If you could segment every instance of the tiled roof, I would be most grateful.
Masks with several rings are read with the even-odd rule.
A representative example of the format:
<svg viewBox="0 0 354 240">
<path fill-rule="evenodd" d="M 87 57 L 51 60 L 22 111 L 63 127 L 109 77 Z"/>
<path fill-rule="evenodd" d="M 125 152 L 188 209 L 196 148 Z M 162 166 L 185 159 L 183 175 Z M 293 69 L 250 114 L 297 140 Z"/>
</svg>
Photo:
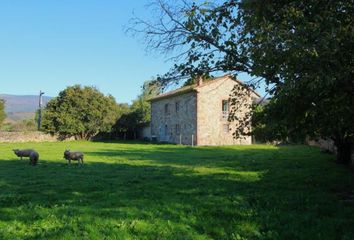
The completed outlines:
<svg viewBox="0 0 354 240">
<path fill-rule="evenodd" d="M 199 89 L 204 87 L 215 83 L 221 80 L 230 79 L 231 79 L 239 83 L 240 84 L 244 85 L 244 83 L 236 79 L 234 79 L 230 76 L 232 75 L 223 75 L 225 76 L 218 77 L 204 83 L 199 86 L 196 85 L 198 84 L 195 84 L 177 89 L 175 90 L 164 93 L 152 98 L 151 98 L 147 100 L 151 102 L 166 98 L 171 97 L 177 95 L 184 94 L 189 92 L 196 91 Z M 256 92 L 252 90 L 256 95 L 260 97 L 260 95 Z"/>
<path fill-rule="evenodd" d="M 169 97 L 171 96 L 183 94 L 188 92 L 195 91 L 195 90 L 196 84 L 180 88 L 175 90 L 160 94 L 155 97 L 148 99 L 148 101 L 154 101 Z"/>
</svg>

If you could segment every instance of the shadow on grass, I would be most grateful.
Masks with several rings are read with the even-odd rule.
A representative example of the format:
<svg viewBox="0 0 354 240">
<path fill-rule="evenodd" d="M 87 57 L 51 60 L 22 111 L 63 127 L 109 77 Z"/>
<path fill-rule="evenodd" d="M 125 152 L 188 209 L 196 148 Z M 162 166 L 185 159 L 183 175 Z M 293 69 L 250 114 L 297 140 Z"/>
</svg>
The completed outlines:
<svg viewBox="0 0 354 240">
<path fill-rule="evenodd" d="M 137 238 L 143 239 L 235 239 L 242 237 L 248 239 L 304 239 L 308 238 L 329 239 L 354 236 L 352 206 L 344 206 L 329 193 L 329 185 L 336 186 L 343 183 L 351 186 L 353 177 L 343 170 L 337 169 L 329 163 L 330 159 L 312 148 L 284 148 L 239 150 L 224 148 L 218 149 L 171 147 L 161 147 L 157 145 L 150 150 L 140 149 L 115 151 L 107 150 L 87 152 L 87 156 L 92 160 L 82 166 L 42 160 L 37 167 L 28 166 L 26 161 L 4 160 L 0 162 L 0 239 L 46 239 L 50 238 L 113 239 Z M 112 161 L 112 163 L 93 161 L 101 158 Z M 231 168 L 235 172 L 228 172 Z"/>
<path fill-rule="evenodd" d="M 299 147 L 270 147 L 266 148 L 254 147 L 245 148 L 247 149 L 226 147 L 221 148 L 213 147 L 196 147 L 198 148 L 175 146 L 165 146 L 153 145 L 153 148 L 147 149 L 141 149 L 137 148 L 133 149 L 128 148 L 119 149 L 112 151 L 112 149 L 101 149 L 97 151 L 88 152 L 88 154 L 94 158 L 99 159 L 103 157 L 109 159 L 119 158 L 134 161 L 139 161 L 143 164 L 149 162 L 167 166 L 172 165 L 177 166 L 177 165 L 190 167 L 200 166 L 214 168 L 230 168 L 239 170 L 254 171 L 262 171 L 274 168 L 279 168 L 279 165 L 285 165 L 282 167 L 293 167 L 293 164 L 299 164 L 299 160 L 303 164 L 302 158 L 308 154 L 313 155 L 315 151 L 318 155 L 320 153 L 314 148 L 303 146 L 298 150 Z M 280 161 L 273 165 L 274 159 L 280 160 L 284 158 L 284 161 Z M 315 162 L 307 162 L 312 165 Z M 287 161 L 292 159 L 296 161 Z"/>
<path fill-rule="evenodd" d="M 134 166 L 123 164 L 89 163 L 82 167 L 73 165 L 42 161 L 37 167 L 24 166 L 24 162 L 16 161 L 0 161 L 0 169 L 8 169 L 8 175 L 1 171 L 2 194 L 0 200 L 0 204 L 7 209 L 1 208 L 0 221 L 5 222 L 15 222 L 20 225 L 29 226 L 43 218 L 46 219 L 51 216 L 61 223 L 75 221 L 71 224 L 58 224 L 65 226 L 56 231 L 58 236 L 66 232 L 74 232 L 76 224 L 90 224 L 92 218 L 102 223 L 102 229 L 106 224 L 124 222 L 128 222 L 127 232 L 133 235 L 140 236 L 144 231 L 131 232 L 133 227 L 129 225 L 132 221 L 139 219 L 152 225 L 150 231 L 158 224 L 168 221 L 177 225 L 169 228 L 181 226 L 181 230 L 170 229 L 165 237 L 172 237 L 177 231 L 181 231 L 182 235 L 187 237 L 192 234 L 199 235 L 207 234 L 214 235 L 213 230 L 218 226 L 224 230 L 233 218 L 244 219 L 242 211 L 236 212 L 232 210 L 234 203 L 224 196 L 228 194 L 228 189 L 233 188 L 235 182 L 218 179 L 210 182 L 211 178 L 192 176 L 190 171 L 166 167 Z M 48 237 L 46 230 L 46 234 L 36 233 L 27 239 L 37 239 L 41 237 Z M 3 232 L 2 239 L 10 237 Z M 9 173 L 16 170 L 16 176 Z M 162 233 L 156 232 L 155 237 Z M 86 227 L 81 231 L 87 231 Z"/>
</svg>

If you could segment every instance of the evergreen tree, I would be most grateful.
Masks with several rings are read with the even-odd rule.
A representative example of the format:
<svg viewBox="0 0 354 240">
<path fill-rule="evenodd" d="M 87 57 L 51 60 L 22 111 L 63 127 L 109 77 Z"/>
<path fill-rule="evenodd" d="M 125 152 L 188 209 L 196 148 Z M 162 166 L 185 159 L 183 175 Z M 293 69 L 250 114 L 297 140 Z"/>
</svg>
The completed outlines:
<svg viewBox="0 0 354 240">
<path fill-rule="evenodd" d="M 115 99 L 111 96 L 106 96 L 93 87 L 83 87 L 79 85 L 74 85 L 76 86 L 69 87 L 59 93 L 59 96 L 49 101 L 44 110 L 42 126 L 43 130 L 52 134 L 58 134 L 64 138 L 73 136 L 77 139 L 84 139 L 89 140 L 94 136 L 101 132 L 110 132 L 117 119 L 118 107 Z"/>
</svg>

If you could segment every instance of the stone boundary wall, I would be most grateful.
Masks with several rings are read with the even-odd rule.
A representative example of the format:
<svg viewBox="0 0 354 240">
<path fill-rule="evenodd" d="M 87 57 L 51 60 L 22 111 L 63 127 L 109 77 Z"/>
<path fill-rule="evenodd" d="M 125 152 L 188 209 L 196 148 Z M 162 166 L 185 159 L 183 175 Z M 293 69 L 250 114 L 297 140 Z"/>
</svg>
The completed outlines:
<svg viewBox="0 0 354 240">
<path fill-rule="evenodd" d="M 309 140 L 307 141 L 308 145 L 312 146 L 316 146 L 321 148 L 322 149 L 329 151 L 333 153 L 336 153 L 336 146 L 335 148 L 333 140 L 327 139 L 321 139 L 317 140 Z M 351 159 L 353 166 L 354 164 L 354 146 L 352 146 L 352 150 Z"/>
<path fill-rule="evenodd" d="M 336 146 L 335 148 L 333 140 L 327 139 L 320 139 L 316 140 L 307 140 L 308 145 L 312 146 L 316 146 L 333 153 L 336 153 Z"/>
<path fill-rule="evenodd" d="M 5 142 L 51 142 L 58 141 L 57 137 L 55 136 L 51 136 L 50 134 L 46 134 L 42 132 L 29 132 L 31 131 L 25 132 L 6 132 L 0 131 L 0 142 L 4 143 Z"/>
</svg>

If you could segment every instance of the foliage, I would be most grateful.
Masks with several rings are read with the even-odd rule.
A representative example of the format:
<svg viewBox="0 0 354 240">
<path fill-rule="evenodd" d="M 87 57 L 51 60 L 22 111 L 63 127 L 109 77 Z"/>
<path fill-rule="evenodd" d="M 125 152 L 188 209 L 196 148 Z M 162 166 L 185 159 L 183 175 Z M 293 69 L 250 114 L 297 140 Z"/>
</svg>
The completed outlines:
<svg viewBox="0 0 354 240">
<path fill-rule="evenodd" d="M 125 103 L 118 103 L 118 107 L 117 118 L 118 119 L 123 115 L 129 112 L 130 112 L 130 108 L 129 104 Z"/>
<path fill-rule="evenodd" d="M 252 90 L 248 87 L 242 84 L 236 84 L 234 87 L 230 96 L 230 112 L 229 117 L 227 121 L 234 122 L 235 126 L 235 130 L 233 134 L 236 139 L 241 139 L 252 134 L 252 117 L 253 113 L 252 109 L 255 105 L 253 104 L 252 95 Z"/>
<path fill-rule="evenodd" d="M 252 70 L 255 75 L 264 76 L 268 83 L 275 84 L 271 92 L 273 96 L 269 104 L 265 109 L 268 119 L 267 123 L 274 122 L 284 129 L 287 137 L 297 138 L 301 135 L 316 137 L 329 137 L 333 139 L 338 149 L 338 162 L 349 163 L 351 154 L 350 146 L 354 136 L 354 78 L 353 59 L 354 35 L 353 26 L 354 4 L 350 2 L 334 1 L 325 4 L 321 1 L 312 0 L 287 3 L 272 2 L 268 4 L 263 4 L 255 2 L 244 2 L 244 19 L 246 23 L 246 31 L 253 34 L 244 40 L 249 47 L 248 51 L 250 57 L 254 62 Z"/>
<path fill-rule="evenodd" d="M 154 80 L 147 80 L 149 81 L 145 81 L 142 87 L 141 93 L 137 98 L 137 99 L 133 101 L 131 108 L 133 112 L 137 112 L 136 113 L 137 118 L 138 116 L 137 123 L 146 123 L 150 121 L 151 117 L 151 110 L 150 103 L 147 101 L 151 98 L 156 96 L 161 93 L 162 93 L 162 87 L 160 83 L 158 81 Z"/>
<path fill-rule="evenodd" d="M 162 92 L 162 86 L 158 81 L 154 80 L 145 81 L 142 87 L 141 94 L 133 101 L 132 105 L 128 107 L 130 109 L 125 109 L 124 114 L 120 115 L 116 123 L 113 128 L 114 135 L 124 139 L 136 139 L 138 129 L 150 122 L 151 116 L 151 106 L 147 99 L 154 97 Z"/>
<path fill-rule="evenodd" d="M 34 119 L 30 119 L 32 118 L 31 114 L 30 116 L 25 116 L 24 115 L 25 119 L 19 120 L 13 120 L 5 121 L 5 123 L 1 126 L 1 130 L 3 131 L 12 132 L 22 132 L 33 131 L 37 131 L 37 119 L 38 114 L 36 113 L 39 111 L 36 111 Z M 9 119 L 14 119 L 10 117 L 14 117 L 11 113 Z"/>
<path fill-rule="evenodd" d="M 38 129 L 38 125 L 40 110 L 38 109 L 35 111 L 34 122 L 37 126 L 37 131 Z M 43 120 L 43 109 L 41 109 L 41 114 Z M 42 121 L 41 124 L 39 131 L 43 130 L 42 129 Z"/>
<path fill-rule="evenodd" d="M 194 2 L 184 1 L 181 3 L 175 3 L 170 1 L 156 0 L 150 6 L 153 13 L 158 13 L 149 21 L 137 17 L 132 19 L 132 26 L 126 30 L 134 35 L 142 34 L 146 42 L 148 49 L 160 52 L 169 56 L 175 51 L 177 51 L 176 56 L 171 58 L 176 63 L 169 72 L 161 76 L 159 80 L 165 84 L 172 81 L 177 81 L 184 79 L 194 78 L 200 75 L 207 75 L 222 72 L 236 73 L 243 72 L 251 73 L 251 60 L 248 58 L 244 48 L 240 25 L 242 21 L 238 5 L 240 1 L 227 1 L 217 4 L 209 1 L 198 4 Z"/>
<path fill-rule="evenodd" d="M 354 205 L 350 202 L 345 202 L 345 195 L 354 188 L 354 175 L 347 169 L 332 164 L 333 155 L 321 153 L 319 149 L 305 146 L 277 147 L 266 145 L 223 147 L 198 147 L 194 148 L 172 145 L 158 145 L 133 143 L 77 142 L 39 143 L 4 143 L 0 150 L 0 210 L 1 214 L 0 229 L 0 238 L 4 240 L 9 239 L 201 239 L 322 239 L 354 239 Z M 39 164 L 35 167 L 28 166 L 27 160 L 20 161 L 12 152 L 12 148 L 35 148 L 40 154 Z M 85 162 L 83 166 L 73 164 L 69 167 L 62 153 L 68 148 L 80 150 L 85 153 Z"/>
<path fill-rule="evenodd" d="M 49 101 L 43 112 L 43 116 L 42 127 L 44 131 L 53 134 L 58 134 L 62 137 L 65 138 L 74 136 L 77 139 L 89 139 L 101 132 L 109 132 L 117 119 L 118 109 L 115 99 L 111 96 L 106 96 L 93 87 L 82 87 L 79 85 L 74 85 L 76 86 L 68 87 L 59 93 L 59 96 Z"/>
<path fill-rule="evenodd" d="M 149 48 L 167 53 L 177 50 L 183 53 L 175 54 L 177 62 L 169 72 L 160 78 L 163 83 L 214 72 L 248 73 L 256 78 L 247 83 L 253 87 L 264 81 L 268 86 L 267 90 L 272 98 L 264 111 L 267 123 L 264 127 L 269 127 L 268 134 L 279 128 L 275 136 L 298 138 L 302 135 L 317 137 L 329 137 L 333 139 L 338 149 L 338 162 L 349 163 L 352 142 L 354 137 L 354 70 L 353 66 L 354 32 L 353 27 L 354 5 L 352 1 L 328 1 L 324 4 L 321 0 L 299 1 L 268 1 L 266 5 L 263 1 L 233 0 L 212 3 L 206 2 L 198 4 L 187 1 L 180 3 L 158 0 L 153 5 L 161 15 L 154 18 L 153 23 L 136 18 L 130 31 L 136 34 L 143 33 Z"/>
<path fill-rule="evenodd" d="M 264 142 L 262 143 L 276 141 L 280 139 L 285 139 L 287 135 L 286 131 L 287 130 L 280 127 L 281 125 L 279 122 L 271 121 L 271 115 L 267 115 L 267 111 L 263 110 L 268 106 L 258 105 L 254 105 L 252 117 L 252 126 L 253 128 L 252 133 L 254 136 L 257 142 Z"/>
<path fill-rule="evenodd" d="M 113 132 L 114 132 L 116 137 L 124 139 L 124 140 L 129 139 L 136 139 L 137 137 L 137 132 L 139 128 L 140 124 L 140 121 L 142 116 L 136 111 L 130 111 L 124 114 L 118 119 L 113 128 Z"/>
<path fill-rule="evenodd" d="M 5 108 L 5 101 L 2 99 L 0 99 L 0 126 L 1 126 L 6 117 Z"/>
<path fill-rule="evenodd" d="M 206 75 L 200 76 L 195 76 L 190 78 L 185 81 L 182 87 L 193 85 L 198 83 L 197 82 L 198 77 L 202 77 L 202 79 L 204 83 L 209 81 L 213 80 L 213 77 L 211 75 L 207 74 Z"/>
<path fill-rule="evenodd" d="M 25 119 L 21 121 L 11 122 L 7 122 L 3 124 L 2 129 L 3 131 L 16 132 L 17 132 L 36 131 L 37 129 L 36 123 L 31 119 Z"/>
</svg>

